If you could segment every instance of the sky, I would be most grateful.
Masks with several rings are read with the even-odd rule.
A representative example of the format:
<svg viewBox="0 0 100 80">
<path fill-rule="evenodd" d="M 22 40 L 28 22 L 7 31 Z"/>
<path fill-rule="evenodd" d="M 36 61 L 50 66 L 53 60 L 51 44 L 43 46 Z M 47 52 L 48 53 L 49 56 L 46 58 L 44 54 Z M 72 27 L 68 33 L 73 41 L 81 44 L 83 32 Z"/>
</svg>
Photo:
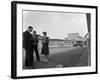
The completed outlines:
<svg viewBox="0 0 100 80">
<path fill-rule="evenodd" d="M 68 33 L 78 33 L 81 35 L 79 36 L 84 36 L 87 32 L 87 27 L 86 14 L 77 13 L 63 12 L 54 12 L 38 11 L 32 11 L 26 10 L 28 11 L 23 11 L 23 33 L 27 28 L 29 26 L 33 26 L 33 30 L 35 30 L 38 32 L 36 33 L 42 35 L 42 32 L 46 31 L 47 32 L 47 36 L 49 36 L 51 38 L 62 39 L 66 38 Z"/>
</svg>

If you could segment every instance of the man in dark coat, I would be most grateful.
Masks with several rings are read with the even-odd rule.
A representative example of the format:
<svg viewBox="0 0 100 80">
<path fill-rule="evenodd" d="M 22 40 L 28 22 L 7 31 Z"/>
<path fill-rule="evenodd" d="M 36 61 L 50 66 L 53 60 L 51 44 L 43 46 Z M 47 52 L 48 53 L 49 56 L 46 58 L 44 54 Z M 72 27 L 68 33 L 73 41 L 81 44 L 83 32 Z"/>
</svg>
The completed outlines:
<svg viewBox="0 0 100 80">
<path fill-rule="evenodd" d="M 23 48 L 25 49 L 26 53 L 25 62 L 25 66 L 29 68 L 33 68 L 33 38 L 31 33 L 30 33 L 33 29 L 32 25 L 31 27 L 30 25 L 27 30 L 24 32 L 23 33 Z"/>
<path fill-rule="evenodd" d="M 36 54 L 37 61 L 40 61 L 40 59 L 38 51 L 38 34 L 37 36 L 36 31 L 33 31 L 33 42 L 34 40 L 33 44 L 33 48 Z"/>
</svg>

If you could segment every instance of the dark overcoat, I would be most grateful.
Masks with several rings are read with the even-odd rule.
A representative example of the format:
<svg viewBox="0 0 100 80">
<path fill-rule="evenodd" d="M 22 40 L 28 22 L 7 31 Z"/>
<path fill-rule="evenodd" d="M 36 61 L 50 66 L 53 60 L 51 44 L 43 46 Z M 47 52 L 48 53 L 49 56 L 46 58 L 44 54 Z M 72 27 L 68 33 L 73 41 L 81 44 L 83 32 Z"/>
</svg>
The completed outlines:
<svg viewBox="0 0 100 80">
<path fill-rule="evenodd" d="M 34 61 L 33 56 L 33 39 L 32 34 L 29 34 L 31 33 L 26 30 L 23 34 L 23 48 L 25 48 L 26 53 L 25 62 L 25 66 L 31 67 L 32 65 L 33 67 L 33 59 Z"/>
<path fill-rule="evenodd" d="M 33 46 L 33 38 L 31 34 L 26 30 L 27 31 L 23 32 L 23 48 L 29 48 Z"/>
</svg>

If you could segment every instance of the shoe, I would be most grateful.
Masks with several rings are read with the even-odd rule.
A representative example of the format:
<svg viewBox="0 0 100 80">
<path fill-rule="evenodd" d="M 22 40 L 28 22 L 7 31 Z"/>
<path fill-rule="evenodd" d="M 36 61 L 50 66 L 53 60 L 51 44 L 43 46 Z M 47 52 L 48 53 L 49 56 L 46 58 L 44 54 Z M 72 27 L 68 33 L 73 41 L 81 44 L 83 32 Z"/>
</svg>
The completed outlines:
<svg viewBox="0 0 100 80">
<path fill-rule="evenodd" d="M 34 67 L 35 66 L 30 66 L 29 69 L 33 69 Z"/>
<path fill-rule="evenodd" d="M 45 61 L 46 65 L 48 62 L 47 58 Z"/>
<path fill-rule="evenodd" d="M 26 66 L 24 67 L 27 69 L 30 67 Z"/>
</svg>

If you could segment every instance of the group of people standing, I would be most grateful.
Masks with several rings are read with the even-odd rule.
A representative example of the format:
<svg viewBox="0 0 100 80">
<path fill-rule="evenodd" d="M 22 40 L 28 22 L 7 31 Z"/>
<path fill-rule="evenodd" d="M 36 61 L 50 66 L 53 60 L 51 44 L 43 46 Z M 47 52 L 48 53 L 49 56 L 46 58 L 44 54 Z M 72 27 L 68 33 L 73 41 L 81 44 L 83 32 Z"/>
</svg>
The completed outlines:
<svg viewBox="0 0 100 80">
<path fill-rule="evenodd" d="M 41 55 L 43 55 L 43 60 L 41 61 L 39 52 L 38 51 L 38 40 L 39 40 L 37 35 L 35 30 L 34 32 L 33 29 L 33 27 L 31 26 L 29 26 L 27 30 L 24 32 L 23 33 L 23 48 L 24 48 L 26 53 L 25 60 L 25 67 L 32 68 L 34 68 L 34 58 L 33 54 L 35 50 L 37 61 L 42 62 L 48 63 L 49 48 L 48 46 L 49 42 L 49 40 L 47 36 L 47 33 L 45 32 L 43 32 L 42 42 L 42 46 Z M 33 30 L 33 33 L 30 32 L 32 32 Z"/>
</svg>

